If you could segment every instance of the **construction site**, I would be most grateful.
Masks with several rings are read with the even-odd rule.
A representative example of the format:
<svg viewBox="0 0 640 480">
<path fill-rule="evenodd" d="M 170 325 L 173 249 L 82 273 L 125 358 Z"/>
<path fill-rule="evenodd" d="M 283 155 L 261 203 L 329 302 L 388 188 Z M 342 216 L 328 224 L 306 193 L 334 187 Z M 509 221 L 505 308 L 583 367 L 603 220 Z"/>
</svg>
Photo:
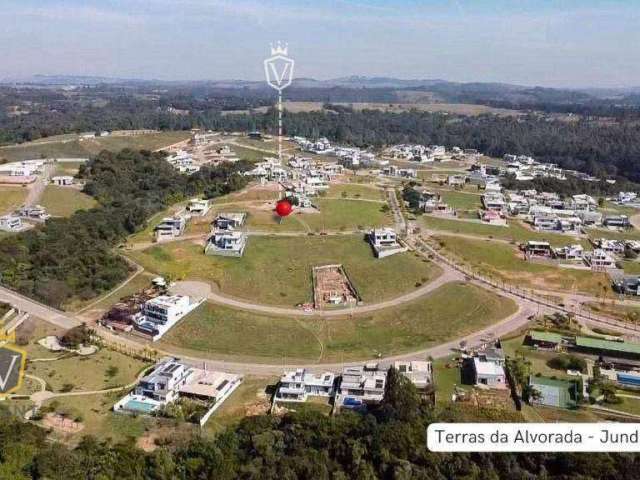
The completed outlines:
<svg viewBox="0 0 640 480">
<path fill-rule="evenodd" d="M 329 265 L 314 267 L 313 272 L 314 308 L 319 309 L 338 306 L 355 306 L 361 301 L 360 297 L 341 264 Z"/>
</svg>

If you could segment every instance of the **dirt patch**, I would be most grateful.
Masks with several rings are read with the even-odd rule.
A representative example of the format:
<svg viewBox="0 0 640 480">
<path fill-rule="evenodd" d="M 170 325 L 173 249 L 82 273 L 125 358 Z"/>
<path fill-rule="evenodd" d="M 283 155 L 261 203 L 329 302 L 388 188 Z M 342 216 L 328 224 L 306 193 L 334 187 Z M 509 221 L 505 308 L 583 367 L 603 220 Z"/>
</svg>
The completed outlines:
<svg viewBox="0 0 640 480">
<path fill-rule="evenodd" d="M 42 422 L 45 427 L 52 429 L 58 433 L 67 434 L 76 434 L 84 429 L 84 424 L 58 414 L 50 413 L 43 418 Z"/>
</svg>

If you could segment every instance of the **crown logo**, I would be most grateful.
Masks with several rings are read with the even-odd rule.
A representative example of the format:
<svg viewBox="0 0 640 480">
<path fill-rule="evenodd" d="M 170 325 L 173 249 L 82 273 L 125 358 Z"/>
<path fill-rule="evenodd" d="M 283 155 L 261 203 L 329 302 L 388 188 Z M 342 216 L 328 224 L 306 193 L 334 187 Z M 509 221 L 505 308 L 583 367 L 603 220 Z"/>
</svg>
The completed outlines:
<svg viewBox="0 0 640 480">
<path fill-rule="evenodd" d="M 288 45 L 287 43 L 283 43 L 279 41 L 277 41 L 274 47 L 274 43 L 270 44 L 271 50 L 271 55 L 282 55 L 286 56 L 288 53 Z"/>
</svg>

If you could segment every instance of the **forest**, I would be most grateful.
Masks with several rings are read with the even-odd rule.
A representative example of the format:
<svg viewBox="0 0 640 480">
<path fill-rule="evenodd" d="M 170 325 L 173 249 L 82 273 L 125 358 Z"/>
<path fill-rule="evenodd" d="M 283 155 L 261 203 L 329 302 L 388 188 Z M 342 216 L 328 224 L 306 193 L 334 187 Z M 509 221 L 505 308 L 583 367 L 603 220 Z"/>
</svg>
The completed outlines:
<svg viewBox="0 0 640 480">
<path fill-rule="evenodd" d="M 285 111 L 284 126 L 286 135 L 299 135 L 311 138 L 326 137 L 335 143 L 376 148 L 398 143 L 438 144 L 474 149 L 491 156 L 500 157 L 507 153 L 530 155 L 540 161 L 554 163 L 564 168 L 582 171 L 600 178 L 609 177 L 625 178 L 635 182 L 640 182 L 640 124 L 637 108 L 632 106 L 619 107 L 625 111 L 616 113 L 615 106 L 603 100 L 591 100 L 587 104 L 583 94 L 570 95 L 533 89 L 535 98 L 543 98 L 550 103 L 540 110 L 568 110 L 580 113 L 567 118 L 530 111 L 514 116 L 481 115 L 469 116 L 411 110 L 400 113 L 366 110 L 359 111 L 333 104 L 338 101 L 365 101 L 368 94 L 387 102 L 389 89 L 332 87 L 329 91 L 323 88 L 304 89 L 299 87 L 288 92 L 290 100 L 320 100 L 331 109 L 323 111 L 293 113 Z M 273 98 L 263 90 L 210 88 L 199 86 L 170 88 L 163 95 L 151 94 L 149 89 L 132 92 L 112 86 L 85 88 L 66 96 L 54 90 L 0 90 L 0 137 L 0 144 L 17 143 L 63 133 L 125 129 L 187 130 L 197 128 L 225 131 L 252 131 L 275 132 L 277 116 L 272 108 L 263 113 L 245 113 L 249 109 L 272 104 Z M 29 112 L 18 115 L 7 115 L 5 109 L 16 103 L 29 105 Z M 473 94 L 478 91 L 469 88 L 456 90 L 459 95 Z M 595 115 L 589 108 L 598 109 L 604 115 L 610 107 L 610 116 Z"/>
<path fill-rule="evenodd" d="M 134 440 L 117 444 L 86 436 L 75 449 L 47 441 L 46 431 L 34 425 L 11 418 L 5 408 L 0 409 L 0 451 L 0 478 L 16 480 L 39 479 L 62 480 L 164 480 L 175 479 L 186 480 L 355 479 L 493 480 L 534 479 L 619 480 L 636 478 L 640 467 L 640 457 L 636 454 L 590 454 L 548 453 L 544 454 L 432 453 L 426 447 L 426 426 L 435 421 L 468 420 L 463 411 L 453 408 L 437 412 L 420 398 L 414 386 L 394 369 L 390 369 L 383 402 L 365 415 L 349 412 L 330 417 L 311 411 L 287 414 L 281 417 L 265 415 L 245 418 L 237 425 L 229 427 L 213 439 L 199 436 L 146 453 L 136 447 Z M 496 420 L 479 411 L 473 414 L 486 421 Z"/>
<path fill-rule="evenodd" d="M 0 284 L 55 307 L 62 307 L 71 299 L 87 300 L 113 288 L 129 275 L 130 266 L 112 250 L 128 236 L 144 226 L 149 217 L 169 205 L 195 195 L 204 195 L 210 198 L 228 193 L 244 186 L 247 179 L 238 173 L 247 168 L 245 162 L 205 168 L 190 176 L 179 175 L 164 159 L 164 154 L 125 150 L 116 154 L 104 151 L 81 168 L 79 176 L 87 182 L 83 191 L 98 200 L 99 206 L 88 211 L 80 210 L 69 218 L 52 218 L 41 227 L 0 239 Z"/>
</svg>

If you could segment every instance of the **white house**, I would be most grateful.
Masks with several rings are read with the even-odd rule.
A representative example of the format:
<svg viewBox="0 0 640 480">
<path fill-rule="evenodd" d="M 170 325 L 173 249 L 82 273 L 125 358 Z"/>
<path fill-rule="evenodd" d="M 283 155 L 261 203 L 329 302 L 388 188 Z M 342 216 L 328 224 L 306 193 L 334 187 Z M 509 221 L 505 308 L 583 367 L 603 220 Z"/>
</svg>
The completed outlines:
<svg viewBox="0 0 640 480">
<path fill-rule="evenodd" d="M 506 377 L 504 367 L 498 362 L 493 361 L 480 357 L 474 357 L 473 360 L 474 382 L 476 385 L 485 386 L 492 388 L 506 388 Z"/>
<path fill-rule="evenodd" d="M 400 373 L 412 382 L 419 391 L 423 392 L 433 385 L 433 375 L 432 362 L 428 361 L 396 361 L 394 364 L 394 368 Z"/>
<path fill-rule="evenodd" d="M 174 217 L 169 217 L 163 218 L 161 222 L 154 228 L 154 232 L 156 241 L 160 242 L 178 237 L 182 235 L 186 227 L 186 219 L 181 216 L 176 216 Z"/>
<path fill-rule="evenodd" d="M 153 341 L 158 340 L 181 319 L 192 311 L 202 303 L 202 300 L 198 301 L 192 301 L 191 297 L 180 295 L 161 295 L 145 302 L 140 313 L 136 315 L 134 321 L 136 330 L 151 337 Z"/>
<path fill-rule="evenodd" d="M 246 213 L 242 213 L 220 212 L 213 221 L 213 225 L 215 229 L 220 230 L 234 230 L 240 227 L 244 224 L 246 217 Z"/>
<path fill-rule="evenodd" d="M 604 271 L 604 270 L 616 268 L 616 261 L 614 257 L 609 253 L 604 250 L 598 248 L 593 250 L 593 252 L 587 253 L 584 256 L 585 262 L 590 266 L 592 270 L 597 271 Z"/>
<path fill-rule="evenodd" d="M 243 255 L 247 240 L 247 236 L 245 232 L 226 230 L 218 230 L 209 238 L 205 250 L 205 254 L 210 255 L 232 256 L 239 257 Z"/>
<path fill-rule="evenodd" d="M 8 215 L 4 216 L 0 216 L 0 230 L 10 232 L 14 232 L 22 230 L 22 221 L 20 217 L 12 215 Z"/>
<path fill-rule="evenodd" d="M 185 385 L 192 375 L 192 370 L 174 358 L 167 358 L 158 363 L 152 372 L 142 378 L 132 392 L 127 395 L 114 405 L 113 410 L 119 413 L 135 413 L 150 414 L 169 403 L 178 399 L 180 386 Z"/>
<path fill-rule="evenodd" d="M 377 364 L 373 363 L 362 366 L 352 366 L 344 367 L 342 371 L 341 381 L 336 398 L 336 404 L 348 408 L 356 408 L 372 404 L 378 403 L 383 399 L 385 390 L 387 372 L 379 368 Z"/>
<path fill-rule="evenodd" d="M 74 181 L 74 177 L 72 176 L 53 176 L 51 180 L 54 185 L 59 186 L 68 186 L 73 185 Z"/>
<path fill-rule="evenodd" d="M 237 375 L 223 372 L 197 368 L 183 363 L 177 358 L 168 357 L 161 360 L 152 371 L 141 379 L 133 390 L 114 405 L 113 410 L 117 413 L 142 414 L 151 414 L 163 407 L 182 398 L 189 398 L 207 407 L 207 411 L 200 420 L 201 427 L 242 382 L 244 377 Z"/>
<path fill-rule="evenodd" d="M 203 216 L 207 214 L 210 209 L 210 204 L 209 200 L 205 199 L 191 199 L 188 204 L 186 208 L 187 212 L 193 216 Z"/>
<path fill-rule="evenodd" d="M 584 253 L 584 249 L 581 244 L 577 244 L 554 248 L 553 253 L 555 257 L 560 259 L 567 260 L 582 260 Z"/>
<path fill-rule="evenodd" d="M 407 246 L 402 246 L 399 242 L 395 230 L 388 228 L 382 228 L 378 229 L 374 229 L 369 233 L 368 238 L 377 258 L 383 258 L 398 253 L 404 252 L 408 250 Z"/>
<path fill-rule="evenodd" d="M 277 400 L 296 402 L 305 402 L 308 396 L 333 397 L 335 391 L 335 375 L 330 372 L 326 372 L 319 374 L 310 373 L 305 369 L 301 368 L 294 371 L 287 372 L 281 376 L 276 396 Z"/>
</svg>

